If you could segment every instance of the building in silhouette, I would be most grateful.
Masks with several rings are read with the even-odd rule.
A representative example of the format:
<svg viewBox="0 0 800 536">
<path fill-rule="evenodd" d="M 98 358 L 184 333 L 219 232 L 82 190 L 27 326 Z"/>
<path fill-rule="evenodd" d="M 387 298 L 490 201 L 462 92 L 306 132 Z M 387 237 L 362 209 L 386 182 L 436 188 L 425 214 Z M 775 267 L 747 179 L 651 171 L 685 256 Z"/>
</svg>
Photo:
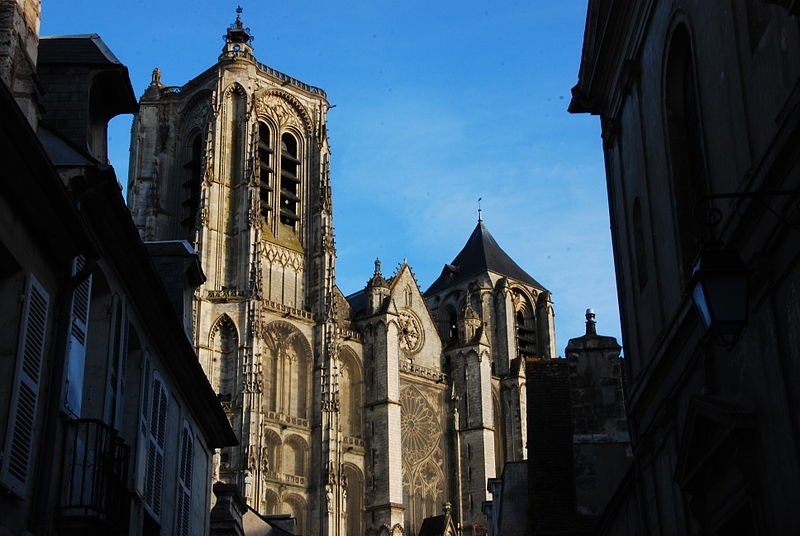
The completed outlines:
<svg viewBox="0 0 800 536">
<path fill-rule="evenodd" d="M 599 115 L 601 120 L 618 287 L 626 355 L 627 405 L 635 462 L 605 515 L 602 534 L 792 534 L 800 532 L 800 517 L 795 506 L 800 495 L 799 383 L 800 359 L 798 242 L 800 103 L 800 39 L 796 1 L 695 2 L 672 0 L 649 2 L 607 2 L 589 1 L 579 77 L 569 111 Z"/>
</svg>

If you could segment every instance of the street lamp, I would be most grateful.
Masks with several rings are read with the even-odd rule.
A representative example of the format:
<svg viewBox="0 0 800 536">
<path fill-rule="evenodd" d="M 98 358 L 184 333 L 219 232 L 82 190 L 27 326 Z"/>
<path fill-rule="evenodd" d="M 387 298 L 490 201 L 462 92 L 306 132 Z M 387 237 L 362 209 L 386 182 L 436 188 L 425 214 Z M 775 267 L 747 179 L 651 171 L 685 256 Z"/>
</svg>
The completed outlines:
<svg viewBox="0 0 800 536">
<path fill-rule="evenodd" d="M 739 255 L 731 249 L 712 245 L 703 248 L 695 261 L 689 286 L 694 303 L 708 332 L 713 334 L 721 345 L 731 347 L 737 342 L 739 335 L 747 320 L 748 306 L 748 275 L 747 270 Z"/>
</svg>

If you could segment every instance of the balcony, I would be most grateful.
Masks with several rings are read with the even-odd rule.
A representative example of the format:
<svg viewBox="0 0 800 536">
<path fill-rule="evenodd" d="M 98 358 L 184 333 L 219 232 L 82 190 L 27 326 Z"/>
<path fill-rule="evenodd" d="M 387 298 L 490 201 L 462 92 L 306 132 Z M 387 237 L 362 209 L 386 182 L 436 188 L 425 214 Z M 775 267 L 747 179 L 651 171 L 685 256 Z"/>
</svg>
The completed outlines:
<svg viewBox="0 0 800 536">
<path fill-rule="evenodd" d="M 61 502 L 58 513 L 59 534 L 111 533 L 127 533 L 130 494 L 127 488 L 128 468 L 130 449 L 118 435 L 117 431 L 100 421 L 89 419 L 67 420 L 65 434 Z"/>
</svg>

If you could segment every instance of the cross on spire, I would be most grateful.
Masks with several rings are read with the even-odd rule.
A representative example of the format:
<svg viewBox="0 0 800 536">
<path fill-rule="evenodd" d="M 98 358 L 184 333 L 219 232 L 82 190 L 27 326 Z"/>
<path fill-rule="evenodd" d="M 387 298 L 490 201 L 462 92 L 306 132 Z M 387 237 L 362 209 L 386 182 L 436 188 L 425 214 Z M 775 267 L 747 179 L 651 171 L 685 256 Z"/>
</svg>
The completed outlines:
<svg viewBox="0 0 800 536">
<path fill-rule="evenodd" d="M 479 197 L 477 201 L 478 203 L 478 223 L 481 223 L 482 221 L 482 212 L 481 205 L 482 197 Z"/>
</svg>

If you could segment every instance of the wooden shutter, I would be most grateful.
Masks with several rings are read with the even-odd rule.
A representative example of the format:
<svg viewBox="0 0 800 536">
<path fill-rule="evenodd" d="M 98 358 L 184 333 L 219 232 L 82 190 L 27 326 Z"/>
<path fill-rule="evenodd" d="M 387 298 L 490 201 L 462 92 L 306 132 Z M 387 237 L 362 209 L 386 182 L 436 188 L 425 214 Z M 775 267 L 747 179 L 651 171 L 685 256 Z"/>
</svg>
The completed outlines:
<svg viewBox="0 0 800 536">
<path fill-rule="evenodd" d="M 150 433 L 149 430 L 149 415 L 151 410 L 150 403 L 150 358 L 148 350 L 142 351 L 142 358 L 140 376 L 140 393 L 139 397 L 140 403 L 138 430 L 134 476 L 134 487 L 136 492 L 141 498 L 145 498 L 146 494 L 147 466 Z"/>
<path fill-rule="evenodd" d="M 80 418 L 83 393 L 83 388 L 89 317 L 92 276 L 90 275 L 76 286 L 72 293 L 70 306 L 69 329 L 66 352 L 66 377 L 64 406 L 67 412 L 76 418 Z M 78 256 L 73 260 L 72 276 L 77 275 L 84 267 L 86 263 L 83 256 Z"/>
<path fill-rule="evenodd" d="M 124 406 L 125 372 L 127 353 L 128 323 L 126 302 L 123 297 L 114 295 L 112 302 L 112 320 L 111 325 L 112 331 L 109 340 L 107 376 L 106 381 L 106 396 L 104 404 L 104 421 L 121 431 Z"/>
<path fill-rule="evenodd" d="M 38 402 L 47 328 L 49 295 L 32 274 L 28 277 L 22 312 L 15 372 L 3 458 L 0 468 L 0 479 L 9 490 L 21 497 L 26 494 L 31 466 L 31 455 L 34 448 L 35 423 L 37 416 Z"/>
<path fill-rule="evenodd" d="M 168 406 L 168 392 L 158 372 L 154 372 L 152 381 L 151 400 L 151 409 L 149 422 L 150 426 L 147 459 L 146 492 L 145 496 L 147 505 L 156 519 L 160 519 L 162 496 L 164 464 L 164 453 Z"/>
<path fill-rule="evenodd" d="M 178 500 L 177 501 L 178 506 L 177 510 L 176 531 L 177 536 L 189 536 L 191 532 L 191 492 L 194 450 L 193 435 L 188 425 L 185 421 L 182 433 L 179 473 Z"/>
</svg>

